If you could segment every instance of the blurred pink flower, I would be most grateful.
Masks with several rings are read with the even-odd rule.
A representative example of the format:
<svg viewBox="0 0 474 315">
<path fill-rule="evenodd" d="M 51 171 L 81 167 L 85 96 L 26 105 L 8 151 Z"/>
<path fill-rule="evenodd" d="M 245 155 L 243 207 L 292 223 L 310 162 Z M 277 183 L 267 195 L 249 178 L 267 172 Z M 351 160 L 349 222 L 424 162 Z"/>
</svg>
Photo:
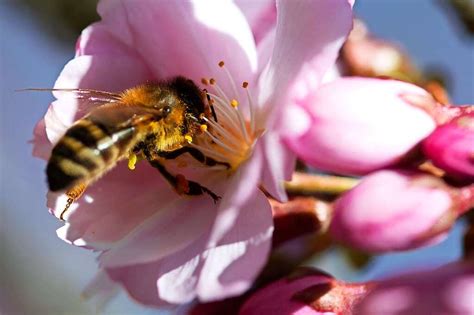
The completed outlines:
<svg viewBox="0 0 474 315">
<path fill-rule="evenodd" d="M 301 98 L 287 108 L 287 121 L 300 120 L 298 128 L 287 128 L 285 142 L 306 162 L 317 169 L 338 173 L 352 175 L 364 175 L 372 171 L 396 164 L 407 157 L 425 137 L 433 131 L 436 125 L 434 119 L 422 109 L 404 100 L 401 95 L 429 96 L 427 92 L 417 86 L 399 81 L 364 78 L 343 78 L 324 85 Z"/>
<path fill-rule="evenodd" d="M 142 162 L 133 173 L 121 164 L 88 189 L 82 199 L 69 210 L 66 225 L 58 230 L 58 235 L 67 242 L 100 251 L 99 263 L 109 277 L 123 286 L 133 298 L 144 304 L 157 306 L 169 303 L 186 303 L 197 297 L 203 302 L 243 293 L 251 284 L 267 259 L 273 227 L 270 204 L 257 186 L 261 185 L 277 199 L 286 199 L 281 180 L 290 178 L 295 156 L 285 148 L 280 140 L 279 119 L 295 79 L 300 76 L 303 65 L 311 62 L 313 71 L 320 76 L 334 63 L 339 49 L 351 27 L 352 13 L 350 5 L 345 0 L 307 1 L 277 1 L 277 22 L 274 30 L 268 32 L 269 40 L 262 39 L 272 50 L 257 48 L 248 22 L 234 2 L 125 0 L 121 1 L 99 1 L 98 10 L 102 20 L 85 29 L 77 42 L 76 57 L 66 65 L 55 84 L 55 88 L 89 88 L 112 91 L 120 91 L 144 82 L 183 75 L 199 83 L 202 78 L 215 78 L 222 92 L 217 89 L 213 93 L 239 100 L 241 113 L 255 128 L 238 161 L 238 169 L 229 177 L 225 171 L 200 168 L 189 170 L 186 177 L 201 183 L 223 197 L 216 206 L 208 196 L 191 198 L 179 197 L 151 167 Z M 35 130 L 35 153 L 46 157 L 44 134 L 51 143 L 55 143 L 70 125 L 95 105 L 79 103 L 64 93 L 54 93 L 57 98 Z M 65 197 L 49 194 L 48 203 L 54 214 L 61 210 L 65 202 Z M 232 82 L 249 82 L 249 99 L 245 89 L 234 89 Z M 226 61 L 225 69 L 218 69 L 217 62 Z M 102 292 L 100 282 L 93 290 Z"/>
<path fill-rule="evenodd" d="M 241 308 L 239 315 L 258 315 L 262 314 L 283 315 L 327 315 L 350 314 L 353 307 L 372 287 L 371 283 L 361 284 L 350 284 L 339 281 L 324 273 L 311 268 L 303 268 L 295 275 L 275 282 L 251 295 Z"/>
<path fill-rule="evenodd" d="M 371 252 L 380 252 L 412 249 L 420 246 L 437 243 L 443 239 L 459 215 L 463 213 L 474 205 L 474 186 L 459 188 L 450 187 L 437 177 L 425 173 L 390 170 L 382 170 L 364 177 L 357 186 L 340 197 L 334 204 L 334 211 L 330 229 L 331 235 L 339 241 L 352 247 Z"/>
<path fill-rule="evenodd" d="M 437 166 L 441 168 L 451 175 L 463 179 L 474 181 L 474 113 L 460 116 L 443 125 L 439 126 L 428 138 L 423 141 L 423 150 L 426 156 Z"/>
<path fill-rule="evenodd" d="M 401 314 L 420 315 L 474 314 L 474 264 L 470 262 L 448 265 L 438 269 L 426 272 L 420 272 L 391 279 L 378 283 L 376 288 L 367 295 L 355 309 L 355 314 L 366 315 L 378 314 L 391 315 Z"/>
</svg>

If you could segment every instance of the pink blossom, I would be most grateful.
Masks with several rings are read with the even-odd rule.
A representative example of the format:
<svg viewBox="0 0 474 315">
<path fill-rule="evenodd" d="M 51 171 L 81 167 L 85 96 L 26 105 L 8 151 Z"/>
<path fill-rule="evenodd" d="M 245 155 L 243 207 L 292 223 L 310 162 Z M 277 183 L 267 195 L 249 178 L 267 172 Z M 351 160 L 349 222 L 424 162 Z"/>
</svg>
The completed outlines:
<svg viewBox="0 0 474 315">
<path fill-rule="evenodd" d="M 367 293 L 371 286 L 370 284 L 347 284 L 337 280 L 326 274 L 310 268 L 303 268 L 297 274 L 275 282 L 253 294 L 245 303 L 242 307 L 239 315 L 258 315 L 262 314 L 283 315 L 312 315 L 351 314 L 352 307 L 357 302 Z"/>
<path fill-rule="evenodd" d="M 369 293 L 355 309 L 355 314 L 365 315 L 380 314 L 388 315 L 403 314 L 417 315 L 474 314 L 474 266 L 471 261 L 464 263 L 458 263 L 442 267 L 436 270 L 415 273 L 379 282 L 374 290 Z"/>
<path fill-rule="evenodd" d="M 421 246 L 436 243 L 444 239 L 448 231 L 458 216 L 474 205 L 474 187 L 470 186 L 457 189 L 448 186 L 440 179 L 426 173 L 389 170 L 382 170 L 367 176 L 354 188 L 340 197 L 334 205 L 334 213 L 330 228 L 331 235 L 336 239 L 352 247 L 371 252 L 380 252 L 411 249 Z"/>
<path fill-rule="evenodd" d="M 250 286 L 265 262 L 269 251 L 273 226 L 270 206 L 264 194 L 257 188 L 261 185 L 277 199 L 286 199 L 281 180 L 288 179 L 293 169 L 294 155 L 285 148 L 280 140 L 279 119 L 295 79 L 300 76 L 304 64 L 311 63 L 319 77 L 334 63 L 340 46 L 351 28 L 352 14 L 350 5 L 345 1 L 277 1 L 277 22 L 274 30 L 268 32 L 270 52 L 256 46 L 249 24 L 237 6 L 229 1 L 208 2 L 194 1 L 99 1 L 98 10 L 102 20 L 85 29 L 77 42 L 76 57 L 66 65 L 55 84 L 55 88 L 89 88 L 111 91 L 120 91 L 150 80 L 160 80 L 182 74 L 198 83 L 203 78 L 215 78 L 220 88 L 207 87 L 223 100 L 235 98 L 239 103 L 239 112 L 252 128 L 252 132 L 245 136 L 244 128 L 236 130 L 248 141 L 234 144 L 243 148 L 238 158 L 233 160 L 235 171 L 229 175 L 226 171 L 195 166 L 183 171 L 187 178 L 201 183 L 223 197 L 216 206 L 208 196 L 180 198 L 149 164 L 141 163 L 133 173 L 121 163 L 87 190 L 82 199 L 68 211 L 65 224 L 57 234 L 66 242 L 100 251 L 99 263 L 108 277 L 122 285 L 133 298 L 142 303 L 155 306 L 171 303 L 184 303 L 196 298 L 202 301 L 210 301 L 242 293 Z M 35 130 L 35 152 L 44 157 L 45 133 L 50 142 L 54 144 L 72 123 L 93 108 L 94 104 L 83 104 L 63 93 L 56 92 L 57 98 Z M 48 204 L 55 215 L 63 208 L 66 197 L 49 194 Z M 233 89 L 233 80 L 238 87 L 244 81 L 249 82 L 249 98 L 243 88 Z M 214 98 L 224 110 L 231 110 L 228 103 Z M 226 61 L 224 70 L 216 66 L 220 60 Z M 93 290 L 101 292 L 99 283 Z M 175 169 L 178 165 L 171 163 L 170 168 Z"/>
<path fill-rule="evenodd" d="M 343 78 L 324 85 L 318 89 L 306 94 L 287 109 L 287 121 L 300 121 L 297 128 L 287 128 L 285 141 L 305 162 L 321 170 L 351 175 L 363 175 L 375 170 L 387 167 L 398 163 L 414 150 L 421 141 L 433 131 L 436 125 L 434 119 L 422 109 L 404 100 L 403 95 L 428 96 L 427 92 L 417 86 L 399 81 L 363 78 Z"/>
<path fill-rule="evenodd" d="M 437 166 L 441 168 L 451 175 L 463 179 L 474 180 L 474 113 L 460 116 L 445 124 L 438 127 L 428 138 L 423 141 L 423 150 L 426 156 Z"/>
</svg>

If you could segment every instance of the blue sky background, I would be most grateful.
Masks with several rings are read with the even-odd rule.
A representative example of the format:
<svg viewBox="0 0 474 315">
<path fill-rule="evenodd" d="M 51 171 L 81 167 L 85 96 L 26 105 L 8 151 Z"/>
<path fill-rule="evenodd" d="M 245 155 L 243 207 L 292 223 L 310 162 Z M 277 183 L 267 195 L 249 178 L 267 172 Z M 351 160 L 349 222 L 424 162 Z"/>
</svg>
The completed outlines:
<svg viewBox="0 0 474 315">
<path fill-rule="evenodd" d="M 31 158 L 31 146 L 27 143 L 31 136 L 34 125 L 43 115 L 52 97 L 46 93 L 14 93 L 15 89 L 27 87 L 51 87 L 64 64 L 74 55 L 74 43 L 61 43 L 44 32 L 28 10 L 12 5 L 15 1 L 1 0 L 0 5 L 0 116 L 0 177 L 0 313 L 9 315 L 26 314 L 50 315 L 63 314 L 93 314 L 92 306 L 80 299 L 80 292 L 95 273 L 96 267 L 93 253 L 66 244 L 56 237 L 55 231 L 61 224 L 46 211 L 45 204 L 44 162 Z M 360 0 L 356 6 L 356 14 L 367 22 L 371 31 L 384 38 L 394 40 L 403 45 L 421 67 L 435 66 L 448 72 L 452 82 L 452 98 L 455 103 L 474 103 L 474 67 L 473 40 L 466 37 L 433 0 Z M 362 280 L 385 276 L 408 269 L 439 265 L 456 259 L 460 253 L 460 241 L 462 226 L 457 226 L 446 241 L 437 246 L 407 253 L 386 255 L 377 258 L 369 270 L 355 273 L 339 258 L 336 250 L 316 262 L 320 267 L 347 280 Z M 108 307 L 106 314 L 160 314 L 155 310 L 147 309 L 136 305 L 123 294 Z"/>
</svg>

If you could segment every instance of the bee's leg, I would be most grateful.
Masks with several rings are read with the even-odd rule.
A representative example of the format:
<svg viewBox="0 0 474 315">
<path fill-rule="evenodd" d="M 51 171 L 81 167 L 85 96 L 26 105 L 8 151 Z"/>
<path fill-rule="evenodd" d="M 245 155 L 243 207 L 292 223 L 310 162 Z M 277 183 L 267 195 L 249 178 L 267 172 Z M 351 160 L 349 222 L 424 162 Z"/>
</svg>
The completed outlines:
<svg viewBox="0 0 474 315">
<path fill-rule="evenodd" d="M 64 219 L 64 215 L 75 201 L 80 198 L 80 197 L 84 192 L 87 186 L 83 183 L 81 183 L 69 189 L 66 193 L 65 193 L 68 198 L 65 206 L 59 217 L 60 221 L 65 221 Z"/>
<path fill-rule="evenodd" d="M 216 203 L 221 197 L 212 192 L 212 191 L 196 182 L 187 180 L 184 176 L 180 174 L 176 175 L 171 174 L 158 160 L 150 160 L 149 163 L 160 172 L 165 179 L 170 183 L 179 194 L 192 195 L 201 195 L 205 193 L 209 195 L 213 200 Z"/>
<path fill-rule="evenodd" d="M 229 164 L 225 162 L 220 162 L 208 157 L 202 153 L 202 152 L 195 148 L 191 147 L 182 147 L 182 148 L 172 151 L 167 152 L 165 151 L 159 152 L 158 155 L 166 159 L 174 159 L 179 156 L 185 153 L 189 153 L 193 158 L 202 163 L 208 166 L 222 165 L 226 167 L 226 168 L 230 168 Z"/>
</svg>

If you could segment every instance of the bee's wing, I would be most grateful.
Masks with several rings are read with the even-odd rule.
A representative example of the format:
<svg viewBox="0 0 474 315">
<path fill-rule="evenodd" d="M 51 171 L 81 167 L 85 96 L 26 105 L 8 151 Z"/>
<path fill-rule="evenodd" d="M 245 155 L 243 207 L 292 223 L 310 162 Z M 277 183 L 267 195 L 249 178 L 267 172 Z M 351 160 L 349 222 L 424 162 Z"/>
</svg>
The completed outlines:
<svg viewBox="0 0 474 315">
<path fill-rule="evenodd" d="M 28 88 L 26 89 L 16 90 L 19 91 L 26 91 L 49 92 L 61 92 L 70 93 L 79 100 L 84 101 L 91 104 L 98 105 L 102 104 L 118 102 L 121 98 L 121 94 L 111 92 L 89 89 L 69 89 L 63 88 L 65 89 L 43 88 Z"/>
<path fill-rule="evenodd" d="M 57 89 L 53 88 L 28 88 L 26 89 L 16 90 L 19 92 L 27 91 L 46 92 L 59 92 L 64 93 L 76 101 L 78 106 L 76 112 L 76 119 L 82 117 L 89 112 L 95 108 L 106 104 L 120 102 L 121 98 L 121 94 L 117 93 L 110 92 L 91 89 L 73 89 L 61 88 Z"/>
<path fill-rule="evenodd" d="M 118 131 L 132 127 L 140 126 L 150 122 L 160 120 L 163 116 L 160 110 L 152 107 L 145 106 L 138 104 L 128 104 L 118 101 L 119 102 L 105 104 L 94 109 L 87 114 L 85 118 L 104 126 L 112 132 Z"/>
</svg>

